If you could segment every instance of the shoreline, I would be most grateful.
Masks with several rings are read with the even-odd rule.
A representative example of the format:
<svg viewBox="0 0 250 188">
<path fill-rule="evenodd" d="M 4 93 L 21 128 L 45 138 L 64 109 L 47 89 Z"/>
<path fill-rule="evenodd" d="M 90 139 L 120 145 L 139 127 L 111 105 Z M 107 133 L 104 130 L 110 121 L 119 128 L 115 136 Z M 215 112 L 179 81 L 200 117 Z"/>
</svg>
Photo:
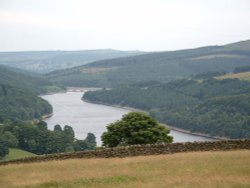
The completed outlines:
<svg viewBox="0 0 250 188">
<path fill-rule="evenodd" d="M 42 120 L 45 120 L 53 116 L 53 113 L 49 113 L 51 114 L 45 114 L 42 116 Z"/>
<path fill-rule="evenodd" d="M 167 127 L 170 131 L 173 130 L 182 133 L 188 134 L 190 135 L 203 137 L 212 139 L 217 140 L 228 140 L 229 138 L 220 137 L 208 135 L 203 133 L 195 133 L 188 130 L 182 129 L 177 127 L 171 126 L 165 123 L 159 122 L 161 124 Z M 131 107 L 118 105 L 111 105 L 106 103 L 96 102 L 89 101 L 83 98 L 84 95 L 81 97 L 81 101 L 83 101 L 89 103 L 101 105 L 117 108 L 124 109 L 131 111 L 138 112 L 142 112 L 148 114 L 149 114 L 149 112 Z M 67 88 L 67 90 L 62 92 L 57 92 L 46 94 L 43 95 L 51 95 L 59 93 L 76 92 L 83 92 L 83 93 L 90 90 L 87 89 L 97 90 L 102 88 L 80 88 L 85 91 L 71 91 L 71 90 Z M 46 115 L 42 116 L 42 120 L 48 119 L 49 118 L 53 116 L 53 112 L 50 114 L 44 114 Z"/>
<path fill-rule="evenodd" d="M 212 139 L 217 140 L 227 140 L 230 138 L 218 137 L 209 135 L 202 133 L 195 133 L 188 130 L 182 129 L 177 127 L 171 126 L 165 123 L 159 122 L 161 124 L 165 126 L 170 130 L 172 130 L 183 133 L 188 134 L 195 136 L 199 136 Z M 113 107 L 118 108 L 124 109 L 137 112 L 142 112 L 148 114 L 150 113 L 148 112 L 147 111 L 134 108 L 125 106 L 115 105 L 111 105 L 106 103 L 96 102 L 89 101 L 85 99 L 82 96 L 81 100 L 88 103 L 97 104 Z"/>
<path fill-rule="evenodd" d="M 148 114 L 150 114 L 146 111 L 142 110 L 131 107 L 118 105 L 113 105 L 105 103 L 97 102 L 92 102 L 87 100 L 82 97 L 81 100 L 85 102 L 93 104 L 97 104 L 107 106 L 118 108 L 132 111 L 141 112 Z"/>
<path fill-rule="evenodd" d="M 166 126 L 171 130 L 172 130 L 183 133 L 192 135 L 197 136 L 205 137 L 208 138 L 216 140 L 230 140 L 230 139 L 225 137 L 221 137 L 213 136 L 202 133 L 198 133 L 192 132 L 188 130 L 183 129 L 176 127 L 174 127 L 164 123 L 160 123 Z"/>
</svg>

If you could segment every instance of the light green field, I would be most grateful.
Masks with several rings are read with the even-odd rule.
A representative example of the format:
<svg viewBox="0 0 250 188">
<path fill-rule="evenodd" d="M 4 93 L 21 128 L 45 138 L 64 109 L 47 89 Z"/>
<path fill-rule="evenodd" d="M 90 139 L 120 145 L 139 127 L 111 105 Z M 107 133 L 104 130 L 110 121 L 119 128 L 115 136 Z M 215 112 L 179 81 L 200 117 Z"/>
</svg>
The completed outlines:
<svg viewBox="0 0 250 188">
<path fill-rule="evenodd" d="M 230 79 L 236 78 L 242 80 L 250 81 L 250 72 L 241 72 L 243 73 L 239 73 L 233 74 L 234 73 L 224 75 L 222 76 L 216 77 L 216 79 L 225 79 L 232 78 Z"/>
<path fill-rule="evenodd" d="M 9 153 L 4 159 L 5 160 L 10 160 L 20 158 L 35 156 L 35 154 L 19 149 L 14 148 L 10 148 Z"/>
<path fill-rule="evenodd" d="M 58 161 L 54 161 L 24 164 L 13 164 L 0 167 L 0 188 L 23 187 L 48 188 L 56 187 L 65 188 L 95 187 L 98 188 L 122 188 L 126 187 L 135 188 L 162 188 L 168 187 L 173 188 L 177 187 L 194 188 L 200 187 L 213 188 L 227 188 L 250 187 L 250 150 L 238 150 L 240 151 L 214 152 L 202 152 L 182 153 L 169 155 L 147 156 L 124 158 L 96 159 L 73 159 Z"/>
</svg>

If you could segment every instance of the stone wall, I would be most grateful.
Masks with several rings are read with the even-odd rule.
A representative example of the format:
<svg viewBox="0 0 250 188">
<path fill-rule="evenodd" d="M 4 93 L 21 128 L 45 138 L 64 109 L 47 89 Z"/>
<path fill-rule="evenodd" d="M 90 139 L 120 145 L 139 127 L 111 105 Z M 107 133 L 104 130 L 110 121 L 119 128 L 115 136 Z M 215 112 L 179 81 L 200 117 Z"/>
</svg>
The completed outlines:
<svg viewBox="0 0 250 188">
<path fill-rule="evenodd" d="M 137 156 L 157 155 L 162 154 L 170 154 L 182 152 L 208 151 L 226 151 L 231 150 L 250 149 L 250 140 L 228 140 L 226 141 L 199 142 L 174 143 L 170 144 L 160 144 L 140 145 L 136 145 L 124 147 L 109 148 L 105 148 L 89 151 L 85 151 L 70 153 L 55 154 L 47 155 L 43 155 L 32 157 L 0 162 L 0 165 L 4 165 L 14 163 L 25 163 L 46 161 L 53 160 L 75 159 L 78 158 L 103 158 L 120 157 L 118 158 Z"/>
</svg>

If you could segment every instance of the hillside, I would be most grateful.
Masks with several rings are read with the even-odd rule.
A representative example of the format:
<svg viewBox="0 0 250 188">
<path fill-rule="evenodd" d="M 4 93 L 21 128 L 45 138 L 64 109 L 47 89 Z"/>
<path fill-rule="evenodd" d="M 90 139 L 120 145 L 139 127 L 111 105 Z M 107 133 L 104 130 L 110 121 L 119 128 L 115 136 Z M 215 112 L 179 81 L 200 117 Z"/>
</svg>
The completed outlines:
<svg viewBox="0 0 250 188">
<path fill-rule="evenodd" d="M 250 83 L 236 79 L 229 79 L 221 80 L 211 79 L 200 81 L 202 80 L 177 80 L 166 83 L 154 82 L 148 82 L 126 85 L 122 85 L 109 90 L 104 89 L 102 90 L 86 92 L 83 97 L 86 101 L 111 105 L 127 106 L 148 111 L 154 117 L 159 121 L 172 126 L 195 132 L 209 134 L 213 136 L 217 136 L 235 138 L 250 138 L 250 128 L 249 124 L 250 120 Z"/>
<path fill-rule="evenodd" d="M 97 159 L 73 159 L 61 161 L 55 161 L 26 164 L 13 164 L 0 167 L 0 181 L 1 188 L 27 187 L 44 188 L 60 187 L 64 188 L 95 187 L 101 188 L 108 187 L 113 188 L 120 187 L 188 187 L 193 188 L 206 186 L 207 188 L 222 187 L 250 187 L 250 171 L 249 160 L 250 150 L 237 150 L 239 151 L 202 152 L 182 153 L 169 155 L 147 156 L 125 158 Z"/>
<path fill-rule="evenodd" d="M 21 72 L 17 72 L 9 68 L 0 65 L 0 122 L 4 121 L 4 119 L 10 119 L 15 120 L 19 119 L 24 120 L 30 120 L 35 118 L 39 118 L 43 115 L 52 112 L 52 108 L 50 104 L 46 101 L 35 95 L 47 92 L 50 82 L 46 80 L 41 78 L 28 75 Z"/>
<path fill-rule="evenodd" d="M 107 49 L 105 50 L 94 50 L 72 51 L 45 51 L 9 52 L 0 52 L 0 64 L 6 65 L 30 71 L 37 73 L 47 73 L 55 70 L 62 69 L 70 68 L 76 66 L 83 65 L 95 61 L 103 59 L 110 59 L 120 57 L 131 56 L 145 53 L 144 52 L 136 51 L 122 51 Z"/>
<path fill-rule="evenodd" d="M 41 98 L 37 96 L 33 93 L 25 89 L 21 88 L 19 88 L 4 84 L 0 83 L 0 122 L 2 122 L 6 119 L 17 120 L 31 120 L 35 118 L 38 119 L 42 117 L 42 115 L 52 113 L 52 107 L 48 102 Z"/>
<path fill-rule="evenodd" d="M 206 72 L 220 71 L 223 72 L 232 72 L 237 67 L 250 65 L 250 40 L 221 46 L 211 46 L 193 49 L 175 51 L 150 53 L 131 57 L 125 57 L 107 60 L 103 60 L 91 63 L 86 65 L 64 70 L 57 71 L 47 74 L 47 77 L 56 83 L 68 86 L 84 86 L 107 87 L 112 87 L 123 83 L 138 82 L 151 80 L 162 81 L 168 81 L 176 79 L 185 78 L 198 74 Z"/>
<path fill-rule="evenodd" d="M 11 86 L 17 88 L 19 88 L 27 90 L 36 94 L 41 94 L 53 91 L 53 89 L 63 89 L 54 85 L 48 80 L 44 78 L 42 78 L 36 75 L 29 72 L 23 71 L 19 69 L 12 68 L 1 65 L 0 66 L 0 84 L 3 84 Z M 54 88 L 51 87 L 53 86 Z"/>
</svg>

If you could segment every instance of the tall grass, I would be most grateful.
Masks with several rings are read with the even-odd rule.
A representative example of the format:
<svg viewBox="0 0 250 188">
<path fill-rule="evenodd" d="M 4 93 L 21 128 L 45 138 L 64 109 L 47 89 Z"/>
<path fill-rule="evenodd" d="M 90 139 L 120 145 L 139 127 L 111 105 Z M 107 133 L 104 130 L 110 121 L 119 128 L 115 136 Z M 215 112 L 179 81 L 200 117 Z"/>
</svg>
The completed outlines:
<svg viewBox="0 0 250 188">
<path fill-rule="evenodd" d="M 14 164 L 0 167 L 0 188 L 19 187 L 35 187 L 39 188 L 62 187 L 62 188 L 95 187 L 101 188 L 106 187 L 114 188 L 119 187 L 151 187 L 155 188 L 168 187 L 204 187 L 208 188 L 221 187 L 250 187 L 250 150 L 241 150 L 237 151 L 217 152 L 204 152 L 182 153 L 177 154 L 126 158 L 94 159 L 72 159 L 61 161 L 54 161 L 26 164 Z"/>
</svg>

